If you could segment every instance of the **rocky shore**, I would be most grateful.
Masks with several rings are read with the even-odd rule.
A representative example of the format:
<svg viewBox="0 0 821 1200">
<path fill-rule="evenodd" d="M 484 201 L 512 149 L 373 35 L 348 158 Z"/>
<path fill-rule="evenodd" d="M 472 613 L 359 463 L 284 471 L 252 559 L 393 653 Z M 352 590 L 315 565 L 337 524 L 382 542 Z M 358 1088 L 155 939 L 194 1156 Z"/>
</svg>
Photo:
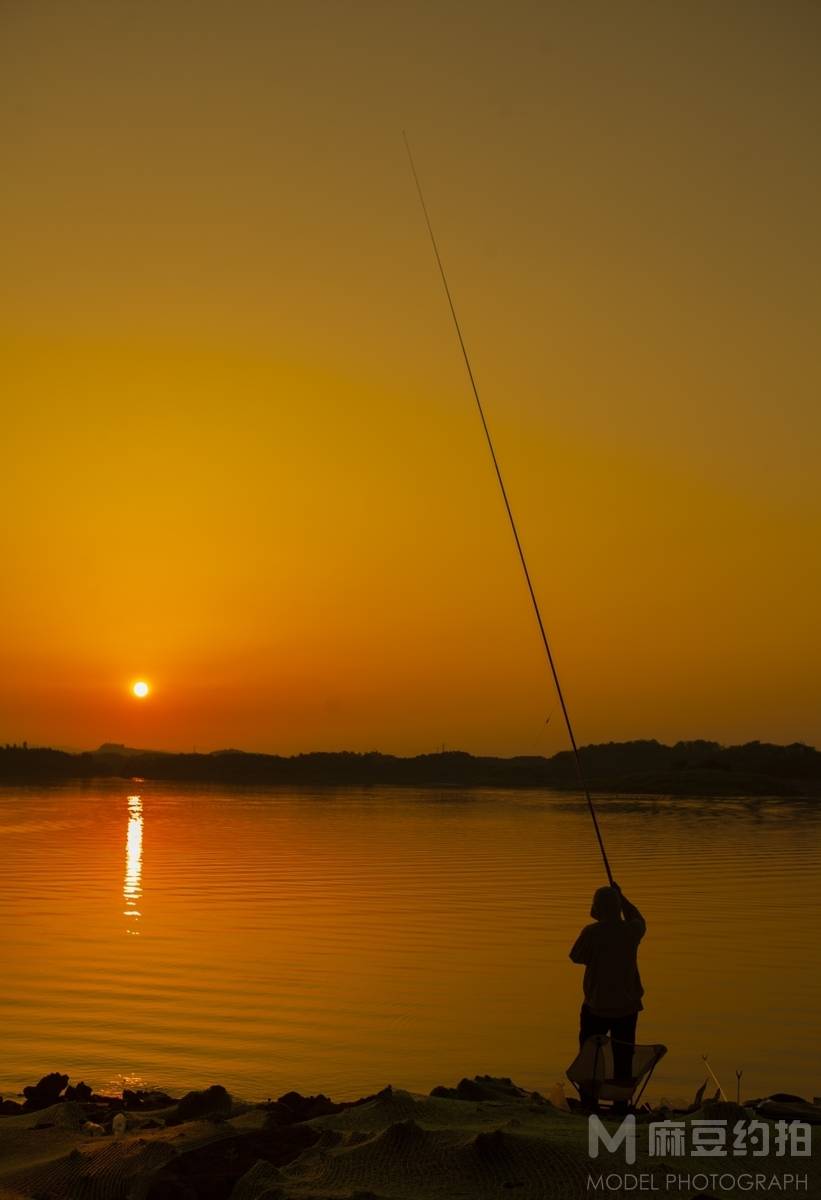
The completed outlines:
<svg viewBox="0 0 821 1200">
<path fill-rule="evenodd" d="M 649 1188 L 691 1200 L 706 1193 L 690 1187 L 670 1192 L 661 1185 L 671 1161 L 649 1156 L 640 1138 L 638 1159 L 625 1176 L 623 1154 L 606 1152 L 595 1161 L 588 1154 L 587 1117 L 553 1097 L 554 1103 L 507 1080 L 481 1076 L 421 1096 L 388 1086 L 377 1094 L 346 1102 L 291 1092 L 259 1104 L 239 1101 L 218 1084 L 174 1098 L 164 1092 L 127 1090 L 120 1096 L 100 1095 L 83 1081 L 71 1085 L 67 1076 L 54 1072 L 24 1090 L 21 1097 L 0 1101 L 0 1200 L 480 1200 L 510 1196 L 525 1200 L 580 1200 L 590 1194 L 590 1179 L 609 1171 L 625 1185 L 606 1188 L 609 1196 L 635 1195 L 632 1175 L 645 1175 Z M 646 1110 L 637 1115 L 640 1123 L 675 1118 L 745 1122 L 821 1124 L 821 1105 L 783 1094 L 737 1105 L 715 1099 L 704 1104 L 701 1092 L 683 1114 Z M 791 1162 L 773 1153 L 753 1160 L 757 1173 L 781 1174 L 798 1166 L 810 1185 L 796 1194 L 821 1195 L 821 1175 L 815 1155 Z M 742 1178 L 752 1165 L 744 1158 L 721 1159 L 724 1197 L 749 1195 Z M 699 1184 L 703 1163 L 680 1160 Z"/>
</svg>

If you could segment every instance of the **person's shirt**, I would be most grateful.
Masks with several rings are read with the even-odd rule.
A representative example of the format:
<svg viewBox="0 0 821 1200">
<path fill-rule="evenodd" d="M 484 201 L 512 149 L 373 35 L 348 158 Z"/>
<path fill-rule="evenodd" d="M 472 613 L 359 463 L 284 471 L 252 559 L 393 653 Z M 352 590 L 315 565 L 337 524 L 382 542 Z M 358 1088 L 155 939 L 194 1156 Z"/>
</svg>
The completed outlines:
<svg viewBox="0 0 821 1200">
<path fill-rule="evenodd" d="M 638 946 L 646 931 L 646 923 L 638 909 L 622 897 L 622 910 L 625 919 L 614 919 L 594 922 L 583 929 L 570 952 L 570 957 L 573 962 L 585 965 L 583 987 L 585 1002 L 593 1014 L 604 1017 L 621 1017 L 641 1010 L 643 991 L 637 961 Z"/>
</svg>

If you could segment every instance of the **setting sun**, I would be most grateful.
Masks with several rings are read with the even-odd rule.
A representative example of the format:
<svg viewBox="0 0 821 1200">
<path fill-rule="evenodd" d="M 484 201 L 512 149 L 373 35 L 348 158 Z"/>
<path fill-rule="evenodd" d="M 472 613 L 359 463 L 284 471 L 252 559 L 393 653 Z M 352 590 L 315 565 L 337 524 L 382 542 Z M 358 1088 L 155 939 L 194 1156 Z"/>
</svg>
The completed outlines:
<svg viewBox="0 0 821 1200">
<path fill-rule="evenodd" d="M 138 681 L 132 686 L 132 691 L 135 696 L 142 699 L 148 696 L 150 690 L 149 685 L 143 681 Z"/>
</svg>

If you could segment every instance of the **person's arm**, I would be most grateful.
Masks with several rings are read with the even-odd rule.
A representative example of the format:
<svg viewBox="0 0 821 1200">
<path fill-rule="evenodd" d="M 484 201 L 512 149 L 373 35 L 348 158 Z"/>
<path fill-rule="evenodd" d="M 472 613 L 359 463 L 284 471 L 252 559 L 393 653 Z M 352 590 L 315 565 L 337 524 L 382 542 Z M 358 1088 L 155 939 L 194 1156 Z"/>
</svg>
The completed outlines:
<svg viewBox="0 0 821 1200">
<path fill-rule="evenodd" d="M 621 903 L 622 911 L 625 921 L 635 926 L 640 940 L 646 932 L 646 922 L 638 908 L 627 899 L 622 892 L 618 884 L 613 883 L 613 887 L 619 892 Z"/>
<path fill-rule="evenodd" d="M 590 951 L 588 929 L 584 928 L 571 949 L 569 956 L 572 962 L 585 965 L 589 963 L 590 959 Z"/>
</svg>

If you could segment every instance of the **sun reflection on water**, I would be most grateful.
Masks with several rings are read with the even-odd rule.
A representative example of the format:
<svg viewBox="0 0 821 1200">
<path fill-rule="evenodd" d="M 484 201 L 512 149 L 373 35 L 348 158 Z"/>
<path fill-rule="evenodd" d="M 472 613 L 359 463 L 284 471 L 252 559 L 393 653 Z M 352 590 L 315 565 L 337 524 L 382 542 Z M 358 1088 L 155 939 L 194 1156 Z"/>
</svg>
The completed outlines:
<svg viewBox="0 0 821 1200">
<path fill-rule="evenodd" d="M 143 827 L 143 809 L 140 795 L 132 795 L 127 798 L 128 808 L 128 822 L 126 840 L 126 862 L 123 891 L 125 903 L 124 916 L 135 921 L 141 916 L 138 906 L 142 891 L 141 881 L 142 873 Z M 132 927 L 127 929 L 128 933 L 138 935 L 139 931 Z"/>
</svg>

